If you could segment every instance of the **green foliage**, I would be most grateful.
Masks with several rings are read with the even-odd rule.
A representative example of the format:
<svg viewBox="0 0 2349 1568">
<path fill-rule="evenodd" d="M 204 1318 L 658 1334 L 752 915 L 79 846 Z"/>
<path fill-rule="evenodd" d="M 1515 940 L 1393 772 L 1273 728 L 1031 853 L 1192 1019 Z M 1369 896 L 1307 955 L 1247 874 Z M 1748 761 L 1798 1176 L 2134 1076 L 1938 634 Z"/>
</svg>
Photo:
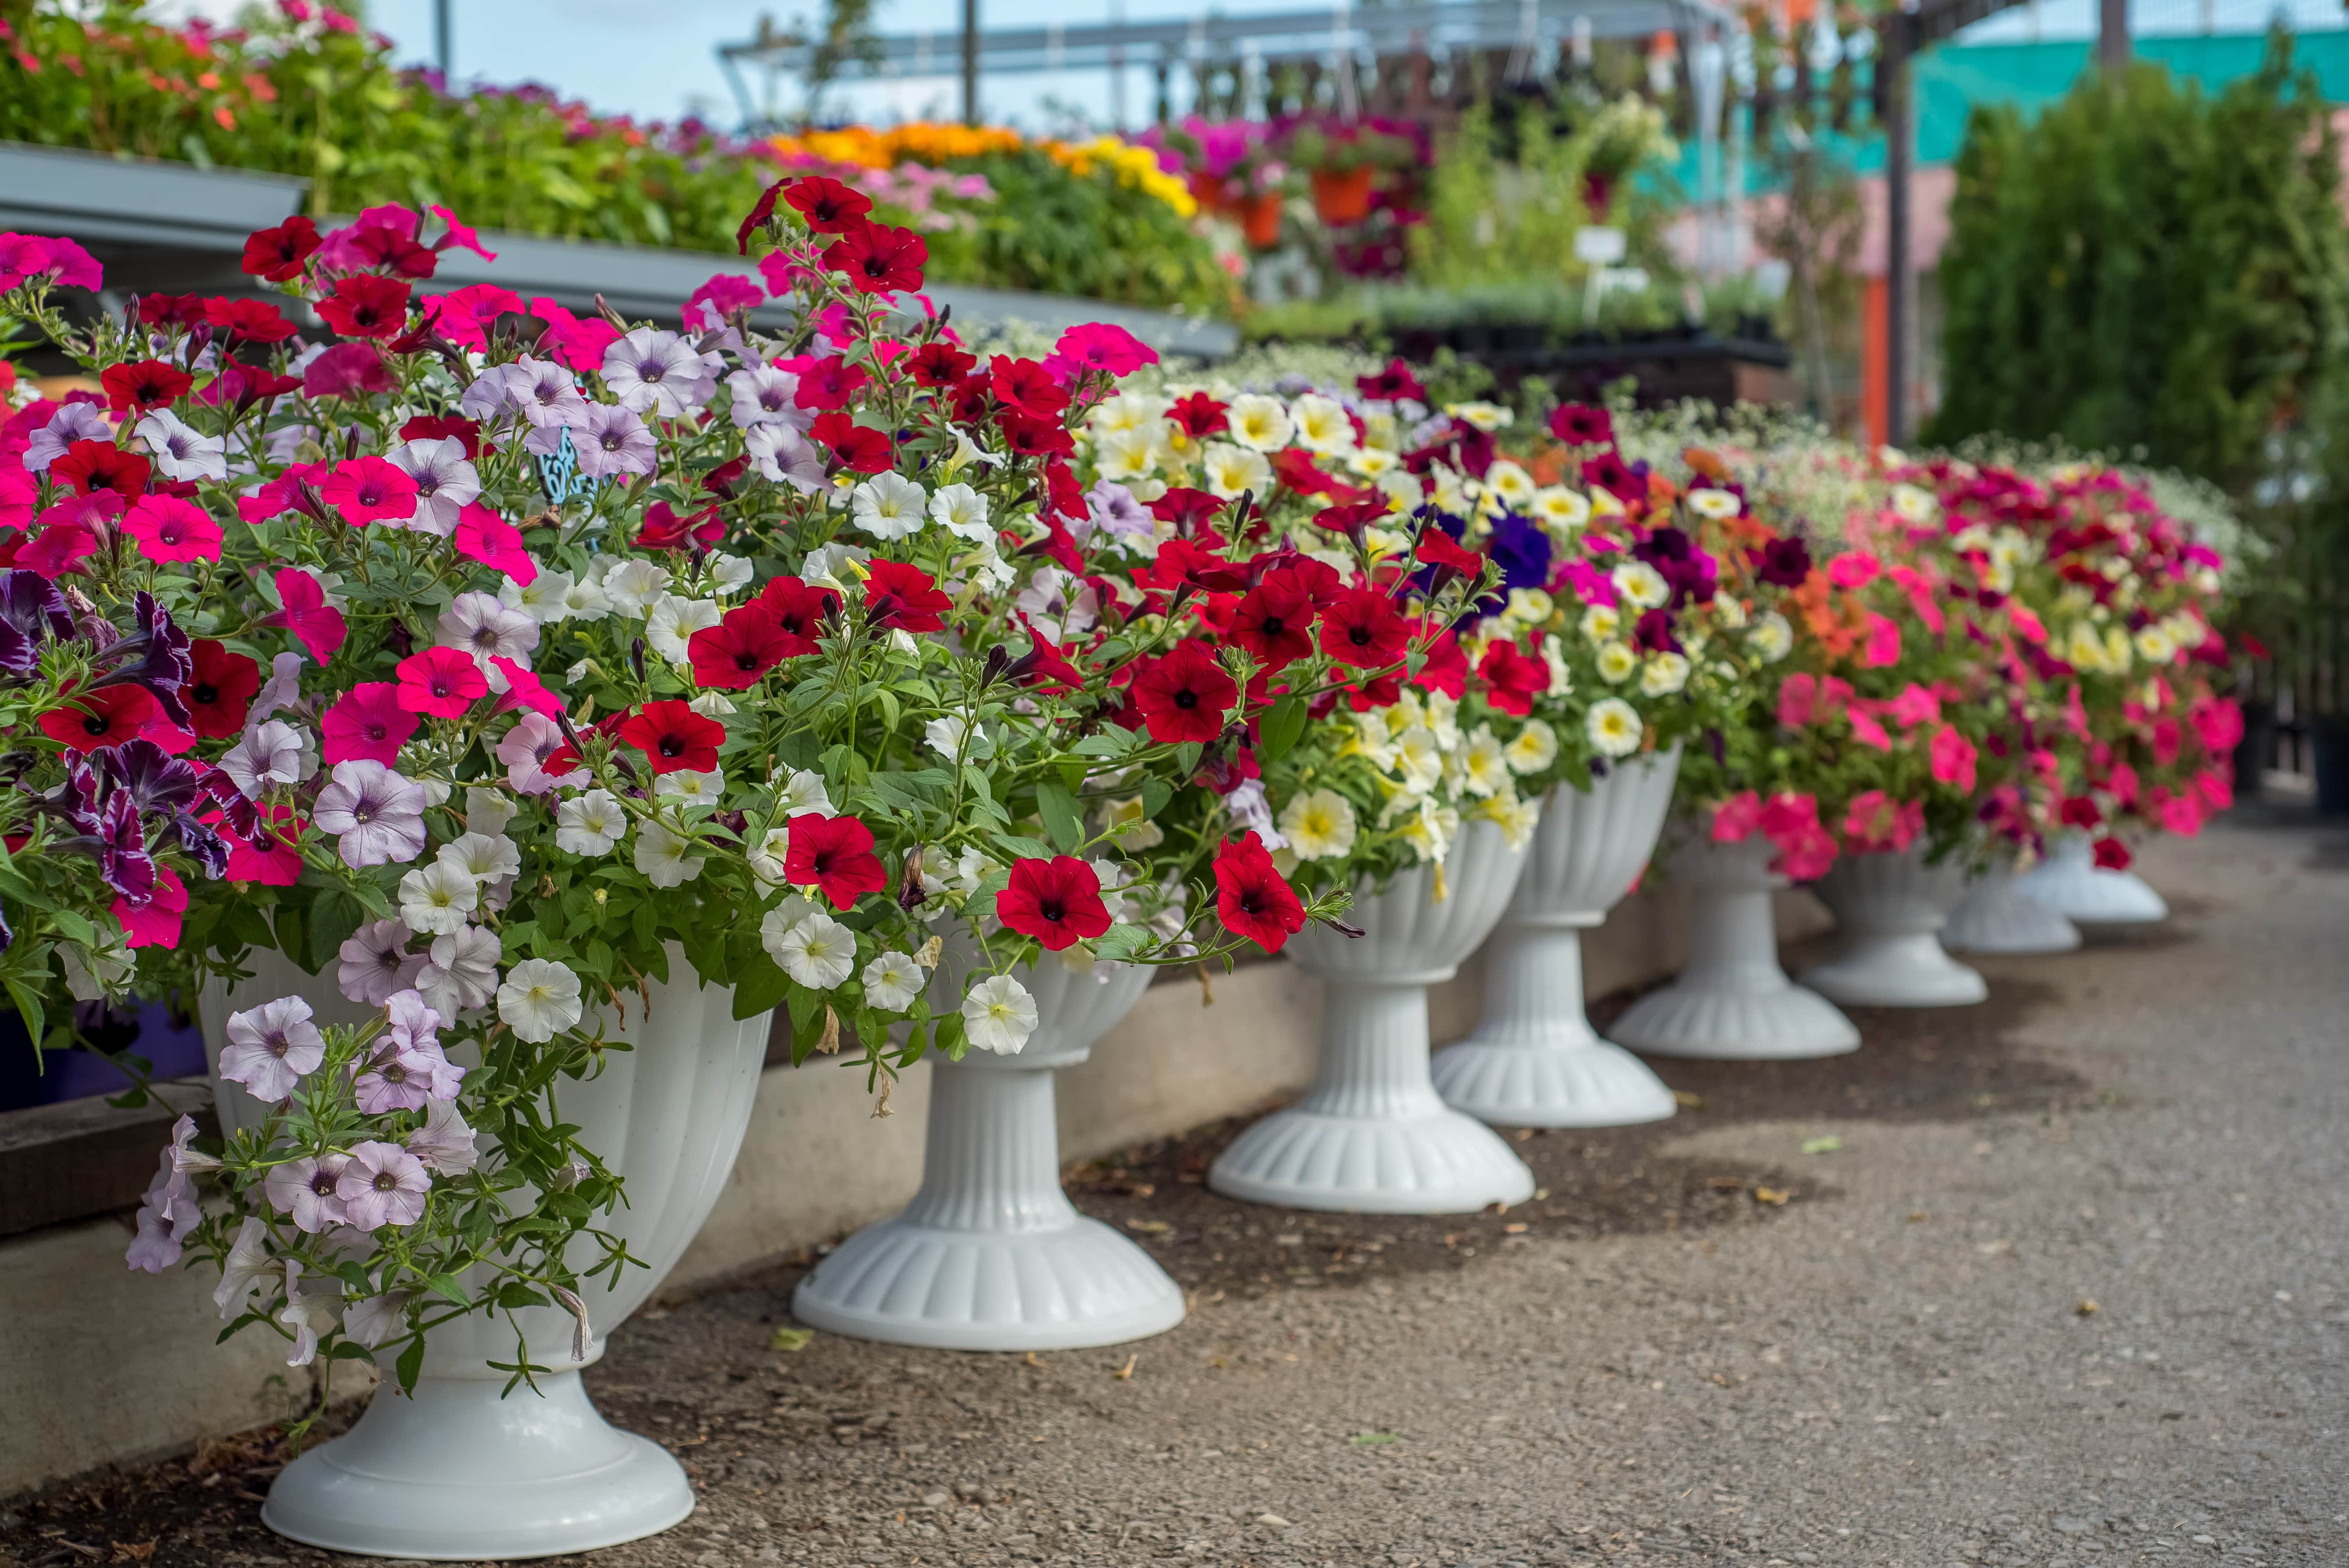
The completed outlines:
<svg viewBox="0 0 2349 1568">
<path fill-rule="evenodd" d="M 2290 36 L 2277 32 L 2261 69 L 2209 100 L 2152 65 L 2088 77 L 2032 125 L 2006 108 L 1978 110 L 1959 165 L 1950 245 L 1943 256 L 1945 397 L 1927 438 L 1941 443 L 1985 431 L 2149 456 L 2242 491 L 2269 467 L 2271 432 L 2303 411 L 2342 365 L 2344 263 L 2337 142 L 2312 74 L 2293 71 Z"/>
</svg>

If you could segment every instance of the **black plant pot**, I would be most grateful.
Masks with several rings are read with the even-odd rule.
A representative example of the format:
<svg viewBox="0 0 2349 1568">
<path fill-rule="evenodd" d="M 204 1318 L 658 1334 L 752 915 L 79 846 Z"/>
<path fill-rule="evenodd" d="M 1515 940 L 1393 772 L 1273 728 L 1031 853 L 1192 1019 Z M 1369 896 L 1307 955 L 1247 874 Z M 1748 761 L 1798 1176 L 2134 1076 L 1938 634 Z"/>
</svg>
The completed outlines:
<svg viewBox="0 0 2349 1568">
<path fill-rule="evenodd" d="M 2259 800 L 2263 793 L 2263 772 L 2276 758 L 2276 711 L 2272 700 L 2251 699 L 2240 704 L 2244 730 L 2233 755 L 2234 796 L 2239 801 Z"/>
<path fill-rule="evenodd" d="M 2349 816 L 2349 717 L 2318 717 L 2312 719 L 2309 729 L 2313 765 L 2315 809 L 2318 815 L 2328 817 Z"/>
</svg>

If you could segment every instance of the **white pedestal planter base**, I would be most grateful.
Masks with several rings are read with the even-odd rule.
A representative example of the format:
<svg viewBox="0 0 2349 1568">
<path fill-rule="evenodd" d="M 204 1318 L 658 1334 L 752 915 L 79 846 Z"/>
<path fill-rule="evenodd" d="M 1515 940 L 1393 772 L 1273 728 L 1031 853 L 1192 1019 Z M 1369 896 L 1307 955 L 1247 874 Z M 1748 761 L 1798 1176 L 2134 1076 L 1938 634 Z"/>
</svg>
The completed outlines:
<svg viewBox="0 0 2349 1568">
<path fill-rule="evenodd" d="M 1778 961 L 1771 893 L 1785 881 L 1766 869 L 1774 852 L 1767 841 L 1733 844 L 1691 843 L 1675 853 L 1673 872 L 1691 886 L 1692 957 L 1674 984 L 1638 1000 L 1609 1031 L 1614 1042 L 1643 1054 L 1676 1057 L 1741 1060 L 1806 1059 L 1846 1054 L 1859 1048 L 1859 1032 L 1831 1002 L 1789 981 Z"/>
<path fill-rule="evenodd" d="M 1060 1185 L 1054 1072 L 1086 1060 L 1092 1042 L 1125 1016 L 1146 990 L 1153 971 L 1120 965 L 1102 977 L 1072 972 L 1050 956 L 1019 976 L 1039 1004 L 1039 1026 L 1019 1056 L 1001 1057 L 973 1050 L 959 1063 L 935 1057 L 922 1189 L 901 1215 L 854 1233 L 802 1282 L 793 1296 L 793 1315 L 812 1326 L 854 1337 L 930 1348 L 1014 1352 L 1109 1346 L 1166 1332 L 1185 1316 L 1183 1291 L 1139 1245 L 1106 1225 L 1078 1213 Z M 964 965 L 951 959 L 941 966 L 942 984 L 958 995 Z"/>
<path fill-rule="evenodd" d="M 1480 820 L 1464 830 L 1446 866 L 1449 897 L 1434 902 L 1433 867 L 1398 875 L 1384 893 L 1361 897 L 1347 918 L 1365 930 L 1359 939 L 1313 926 L 1291 944 L 1301 967 L 1326 980 L 1317 1080 L 1297 1106 L 1269 1115 L 1244 1132 L 1212 1166 L 1207 1183 L 1216 1191 L 1246 1201 L 1324 1211 L 1433 1214 L 1475 1212 L 1495 1202 L 1522 1203 L 1533 1191 L 1532 1173 L 1495 1133 L 1440 1100 L 1431 1079 L 1426 987 L 1447 978 L 1491 930 L 1513 892 L 1525 851 L 1510 850 L 1497 827 Z"/>
<path fill-rule="evenodd" d="M 1485 1013 L 1475 1031 L 1433 1058 L 1433 1082 L 1446 1104 L 1491 1124 L 1552 1128 L 1589 1128 L 1653 1122 L 1673 1115 L 1677 1103 L 1661 1078 L 1630 1054 L 1600 1039 L 1586 1020 L 1580 931 L 1598 924 L 1626 892 L 1652 851 L 1671 797 L 1679 760 L 1676 749 L 1619 765 L 1582 792 L 1560 784 L 1548 793 L 1532 849 L 1509 906 L 1485 948 Z"/>
<path fill-rule="evenodd" d="M 2023 893 L 2082 925 L 2155 923 L 2168 919 L 2169 911 L 2160 895 L 2134 873 L 2095 867 L 2089 841 L 2078 834 L 2067 834 L 2056 841 L 2048 859 L 2017 880 Z"/>
<path fill-rule="evenodd" d="M 436 1561 L 532 1558 L 585 1552 L 638 1539 L 678 1524 L 694 1510 L 694 1493 L 681 1465 L 659 1445 L 608 1426 L 591 1403 L 576 1371 L 539 1377 L 540 1394 L 523 1387 L 501 1399 L 502 1380 L 422 1377 L 410 1399 L 387 1383 L 349 1433 L 299 1457 L 279 1475 L 261 1512 L 264 1525 L 291 1540 L 337 1552 Z"/>
<path fill-rule="evenodd" d="M 1805 973 L 1803 982 L 1834 1002 L 1851 1006 L 1934 1006 L 1973 1005 L 1987 1000 L 1988 984 L 1979 973 L 1950 958 L 1938 937 L 1949 911 L 1962 895 L 1964 872 L 1954 861 L 1928 865 L 1921 843 L 1899 851 L 1851 852 L 1839 856 L 1816 890 L 1837 917 L 1841 950 L 1835 958 Z"/>
<path fill-rule="evenodd" d="M 2077 950 L 2083 942 L 2080 932 L 2065 916 L 2023 891 L 2012 869 L 2002 865 L 1983 874 L 1952 913 L 1941 934 L 1942 945 L 1950 951 L 2007 955 L 2055 954 Z"/>
<path fill-rule="evenodd" d="M 1651 1070 L 1627 1051 L 1600 1038 L 1586 1020 L 1583 1006 L 1579 930 L 1503 926 L 1486 946 L 1488 1016 L 1475 1034 L 1433 1057 L 1432 1078 L 1447 1106 L 1496 1125 L 1583 1128 L 1639 1124 L 1668 1119 L 1677 1107 L 1671 1091 Z"/>
</svg>

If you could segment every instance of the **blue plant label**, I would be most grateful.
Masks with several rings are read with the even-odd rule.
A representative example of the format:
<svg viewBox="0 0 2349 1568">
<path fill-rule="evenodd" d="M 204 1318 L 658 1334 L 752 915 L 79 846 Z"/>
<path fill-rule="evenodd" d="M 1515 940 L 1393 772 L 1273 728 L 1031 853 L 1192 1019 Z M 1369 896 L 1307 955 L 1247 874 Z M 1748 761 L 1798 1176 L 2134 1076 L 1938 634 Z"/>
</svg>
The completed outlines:
<svg viewBox="0 0 2349 1568">
<path fill-rule="evenodd" d="M 538 457 L 534 459 L 543 490 L 551 504 L 560 507 L 574 497 L 591 494 L 600 481 L 579 472 L 577 457 L 570 430 L 566 428 L 562 430 L 559 449 L 552 456 Z"/>
</svg>

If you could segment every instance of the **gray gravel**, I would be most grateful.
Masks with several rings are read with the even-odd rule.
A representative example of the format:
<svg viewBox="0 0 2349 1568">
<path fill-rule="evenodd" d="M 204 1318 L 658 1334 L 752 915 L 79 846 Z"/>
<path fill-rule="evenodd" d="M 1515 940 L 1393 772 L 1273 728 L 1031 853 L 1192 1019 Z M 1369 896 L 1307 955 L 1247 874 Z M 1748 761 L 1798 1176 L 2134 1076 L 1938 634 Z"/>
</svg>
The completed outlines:
<svg viewBox="0 0 2349 1568">
<path fill-rule="evenodd" d="M 1487 1565 L 1577 1563 L 1619 1555 L 1703 1564 L 2349 1563 L 2343 1254 L 2349 834 L 2233 825 L 2149 853 L 2144 869 L 2178 908 L 2171 927 L 2057 959 L 1985 962 L 2000 1000 L 1963 1014 L 1859 1016 L 1870 1044 L 1843 1066 L 1663 1070 L 1708 1105 L 1634 1142 L 1540 1140 L 1527 1150 L 1600 1171 L 1629 1154 L 1668 1172 L 1656 1223 L 1447 1233 L 1423 1248 L 1430 1259 L 1321 1281 L 1309 1268 L 1202 1289 L 1188 1324 L 1133 1348 L 1023 1357 L 918 1353 L 820 1336 L 796 1354 L 769 1349 L 797 1272 L 786 1270 L 630 1324 L 592 1379 L 607 1411 L 675 1446 L 704 1489 L 701 1511 L 669 1536 L 595 1555 L 599 1564 L 1001 1564 Z M 1734 1177 L 1724 1212 L 1677 1207 L 1712 1169 L 1787 1181 L 1794 1202 L 1766 1206 Z M 1236 1211 L 1233 1232 L 1299 1232 L 1293 1216 Z M 1968 1077 L 1942 1072 L 1944 1055 L 1970 1053 Z M 1912 1079 L 1949 1092 L 1886 1098 Z M 213 1561 L 252 1561 L 224 1540 Z"/>
</svg>

